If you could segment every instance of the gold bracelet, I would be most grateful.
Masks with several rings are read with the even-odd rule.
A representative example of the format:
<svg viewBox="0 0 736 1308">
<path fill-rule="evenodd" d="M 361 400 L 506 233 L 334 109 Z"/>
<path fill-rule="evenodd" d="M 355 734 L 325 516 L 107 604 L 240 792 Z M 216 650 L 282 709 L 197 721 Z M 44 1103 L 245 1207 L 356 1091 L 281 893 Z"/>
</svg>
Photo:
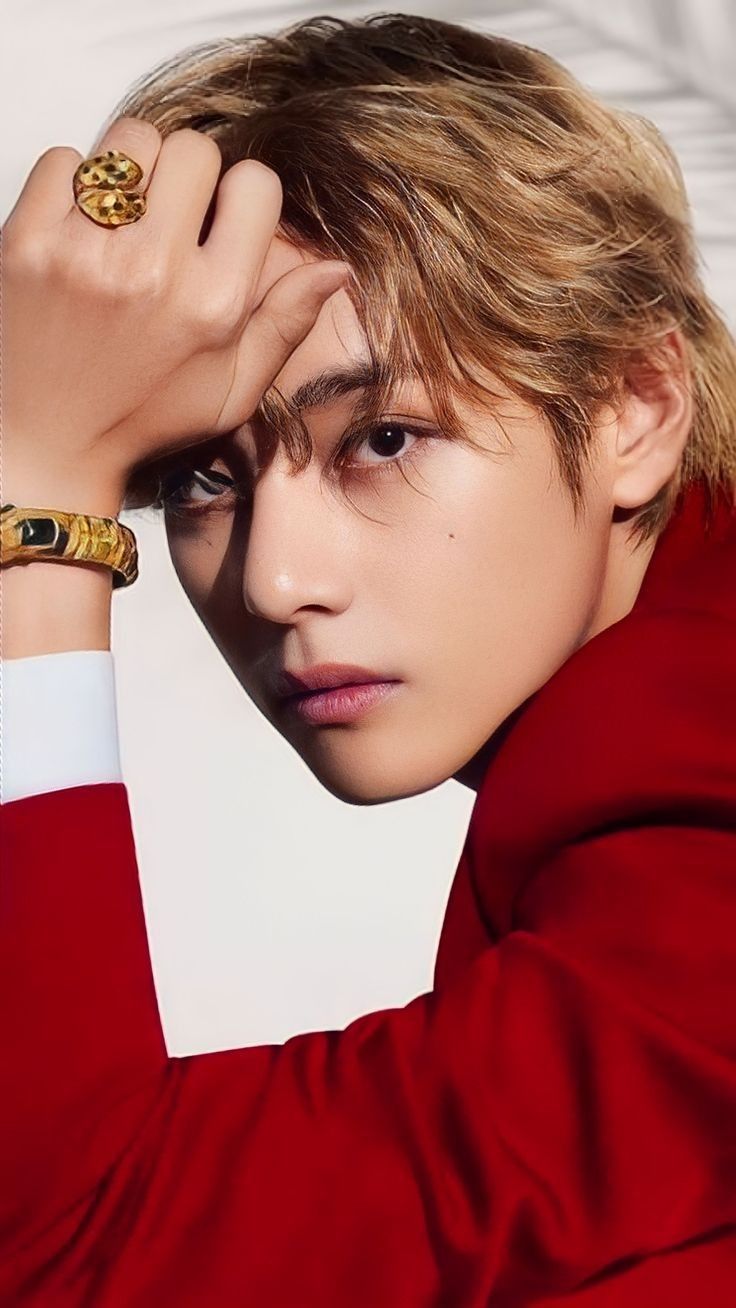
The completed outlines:
<svg viewBox="0 0 736 1308">
<path fill-rule="evenodd" d="M 131 585 L 138 576 L 136 539 L 132 531 L 115 518 L 101 517 L 49 508 L 29 508 L 6 504 L 0 510 L 0 566 L 39 560 L 92 563 L 111 568 L 113 572 L 113 588 Z"/>
</svg>

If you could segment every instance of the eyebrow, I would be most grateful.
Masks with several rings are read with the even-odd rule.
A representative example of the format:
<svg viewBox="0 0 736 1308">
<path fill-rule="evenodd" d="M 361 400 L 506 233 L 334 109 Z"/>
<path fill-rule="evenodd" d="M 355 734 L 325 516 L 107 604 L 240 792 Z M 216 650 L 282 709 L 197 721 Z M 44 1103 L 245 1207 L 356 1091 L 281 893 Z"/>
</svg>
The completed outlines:
<svg viewBox="0 0 736 1308">
<path fill-rule="evenodd" d="M 379 370 L 374 363 L 369 361 L 337 369 L 324 371 L 307 380 L 298 387 L 288 402 L 291 409 L 296 413 L 308 408 L 323 407 L 335 400 L 355 391 L 377 389 L 380 381 Z"/>
</svg>

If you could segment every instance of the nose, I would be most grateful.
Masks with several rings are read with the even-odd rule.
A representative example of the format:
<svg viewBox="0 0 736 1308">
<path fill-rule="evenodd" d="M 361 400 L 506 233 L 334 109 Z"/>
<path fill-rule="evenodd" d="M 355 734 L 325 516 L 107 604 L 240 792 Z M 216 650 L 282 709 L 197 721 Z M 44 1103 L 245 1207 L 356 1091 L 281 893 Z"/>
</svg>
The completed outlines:
<svg viewBox="0 0 736 1308">
<path fill-rule="evenodd" d="M 315 608 L 338 612 L 344 610 L 350 602 L 347 529 L 334 501 L 319 480 L 319 468 L 311 463 L 304 471 L 294 474 L 275 459 L 254 488 L 243 574 L 243 600 L 248 613 L 263 620 L 284 624 L 298 622 L 300 613 Z"/>
</svg>

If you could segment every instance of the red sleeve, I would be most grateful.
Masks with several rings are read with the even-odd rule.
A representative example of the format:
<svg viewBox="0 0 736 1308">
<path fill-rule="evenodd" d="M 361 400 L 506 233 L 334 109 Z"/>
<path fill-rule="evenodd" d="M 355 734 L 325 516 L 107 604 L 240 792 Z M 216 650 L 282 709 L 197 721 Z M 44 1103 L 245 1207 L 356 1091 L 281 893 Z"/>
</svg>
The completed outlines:
<svg viewBox="0 0 736 1308">
<path fill-rule="evenodd" d="M 126 788 L 102 783 L 20 800 L 3 809 L 2 992 L 5 1066 L 0 1116 L 2 1185 L 0 1300 L 6 1308 L 92 1304 L 113 1308 L 252 1304 L 264 1308 L 478 1308 L 488 1301 L 519 1304 L 536 1291 L 560 1292 L 618 1261 L 662 1250 L 736 1220 L 735 1154 L 736 1074 L 734 1027 L 734 829 L 717 829 L 692 806 L 686 816 L 655 814 L 569 844 L 541 869 L 519 900 L 512 929 L 447 983 L 399 1008 L 361 1017 L 342 1030 L 296 1036 L 282 1045 L 167 1058 L 155 998 Z"/>
</svg>

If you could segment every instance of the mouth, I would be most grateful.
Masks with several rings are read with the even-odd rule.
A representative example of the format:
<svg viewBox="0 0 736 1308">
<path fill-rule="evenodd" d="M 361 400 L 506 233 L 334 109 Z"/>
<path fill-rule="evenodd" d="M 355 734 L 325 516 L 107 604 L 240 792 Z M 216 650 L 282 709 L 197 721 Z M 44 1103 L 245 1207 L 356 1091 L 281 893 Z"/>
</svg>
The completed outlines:
<svg viewBox="0 0 736 1308">
<path fill-rule="evenodd" d="M 289 714 L 294 714 L 304 721 L 316 725 L 353 721 L 393 693 L 403 681 L 356 665 L 340 664 L 322 664 L 299 673 L 285 671 L 281 674 L 278 684 L 281 707 Z"/>
</svg>

